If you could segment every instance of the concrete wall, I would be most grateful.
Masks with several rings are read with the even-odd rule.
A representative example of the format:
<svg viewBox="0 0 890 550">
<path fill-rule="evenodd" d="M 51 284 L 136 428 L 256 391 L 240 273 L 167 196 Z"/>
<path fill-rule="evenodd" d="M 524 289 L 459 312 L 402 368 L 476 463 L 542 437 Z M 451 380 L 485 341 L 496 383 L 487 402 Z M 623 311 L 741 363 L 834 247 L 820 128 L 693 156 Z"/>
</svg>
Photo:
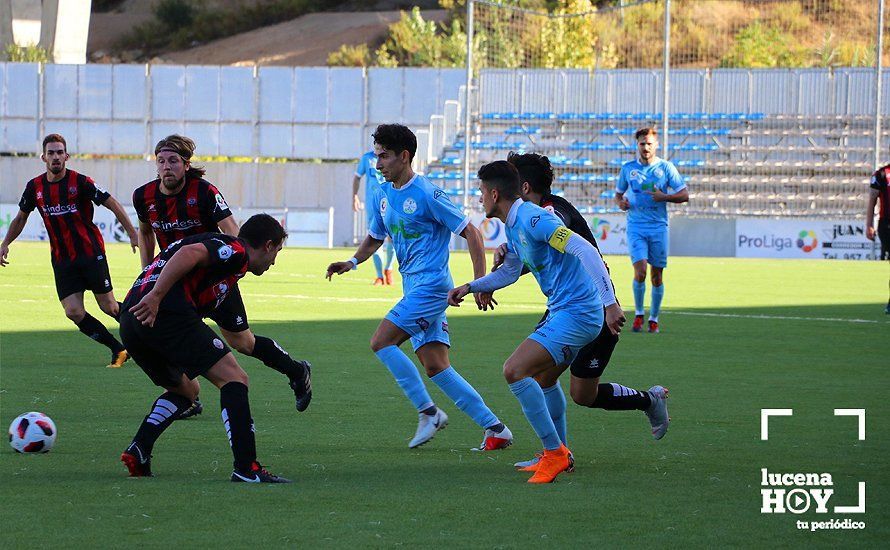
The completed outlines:
<svg viewBox="0 0 890 550">
<path fill-rule="evenodd" d="M 353 245 L 352 179 L 355 169 L 354 163 L 297 163 L 275 164 L 233 163 L 203 163 L 207 171 L 206 179 L 218 186 L 232 208 L 267 208 L 274 211 L 297 207 L 324 208 L 334 207 L 334 246 Z M 141 160 L 71 159 L 68 164 L 69 168 L 88 175 L 125 205 L 131 205 L 133 189 L 156 177 L 154 162 Z M 26 182 L 46 170 L 40 159 L 32 157 L 0 157 L 0 203 L 18 203 Z"/>
</svg>

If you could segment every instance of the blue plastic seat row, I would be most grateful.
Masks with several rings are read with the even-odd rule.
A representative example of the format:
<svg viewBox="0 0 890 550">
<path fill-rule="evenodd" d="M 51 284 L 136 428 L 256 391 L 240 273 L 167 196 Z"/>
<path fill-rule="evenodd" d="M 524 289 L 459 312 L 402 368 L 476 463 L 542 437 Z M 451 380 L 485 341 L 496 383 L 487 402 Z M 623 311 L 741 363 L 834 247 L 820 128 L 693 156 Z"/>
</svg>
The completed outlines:
<svg viewBox="0 0 890 550">
<path fill-rule="evenodd" d="M 540 134 L 542 130 L 540 127 L 534 126 L 512 126 L 503 133 L 510 135 L 521 135 Z"/>
<path fill-rule="evenodd" d="M 562 113 L 546 112 L 491 112 L 482 114 L 483 120 L 620 120 L 657 121 L 661 119 L 661 113 L 651 112 L 566 112 Z M 681 112 L 679 113 L 670 113 L 669 118 L 679 120 L 720 120 L 743 121 L 748 120 L 752 121 L 765 119 L 766 115 L 758 112 L 752 113 L 735 112 L 731 113 L 717 112 L 713 113 L 699 112 Z"/>
<path fill-rule="evenodd" d="M 622 144 L 610 144 L 577 142 L 577 141 L 569 144 L 568 149 L 573 150 L 610 151 L 635 151 L 635 146 L 626 146 Z M 720 147 L 715 144 L 669 144 L 668 148 L 672 151 L 717 151 Z"/>
<path fill-rule="evenodd" d="M 705 128 L 672 128 L 668 130 L 668 135 L 683 136 L 726 136 L 731 134 L 732 130 L 728 128 L 717 129 Z M 622 128 L 605 128 L 598 131 L 602 135 L 624 135 L 631 136 L 636 132 L 637 128 L 633 127 L 624 127 Z"/>
<path fill-rule="evenodd" d="M 523 151 L 527 143 L 512 141 L 502 141 L 482 141 L 473 143 L 473 149 L 507 150 Z M 462 150 L 465 145 L 463 141 L 458 141 L 453 144 L 454 149 Z"/>
<path fill-rule="evenodd" d="M 567 182 L 607 183 L 609 183 L 617 181 L 617 175 L 597 174 L 568 174 L 564 173 L 557 177 L 558 181 Z"/>
</svg>

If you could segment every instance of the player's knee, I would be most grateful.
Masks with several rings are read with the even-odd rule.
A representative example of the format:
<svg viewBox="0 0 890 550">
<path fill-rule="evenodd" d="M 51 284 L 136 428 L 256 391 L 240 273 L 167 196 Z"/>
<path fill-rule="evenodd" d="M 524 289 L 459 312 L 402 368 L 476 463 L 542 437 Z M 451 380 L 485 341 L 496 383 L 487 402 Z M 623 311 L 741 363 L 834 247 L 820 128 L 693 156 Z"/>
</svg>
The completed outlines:
<svg viewBox="0 0 890 550">
<path fill-rule="evenodd" d="M 651 275 L 651 280 L 652 286 L 661 286 L 663 281 L 662 279 L 662 275 L 661 271 L 657 271 L 653 269 Z"/>
<path fill-rule="evenodd" d="M 522 369 L 515 363 L 508 359 L 503 366 L 503 374 L 505 379 L 508 384 L 512 384 L 526 377 Z"/>
<path fill-rule="evenodd" d="M 110 303 L 104 302 L 99 304 L 100 308 L 105 314 L 116 318 L 119 313 L 119 308 L 117 302 L 112 302 Z"/>
<path fill-rule="evenodd" d="M 586 391 L 582 388 L 572 387 L 570 390 L 570 394 L 573 401 L 578 405 L 586 407 L 592 407 L 596 399 L 597 391 L 596 386 L 590 391 Z"/>
<path fill-rule="evenodd" d="M 86 310 L 82 307 L 70 306 L 64 308 L 66 317 L 75 323 L 78 323 L 82 321 L 86 315 Z"/>
</svg>

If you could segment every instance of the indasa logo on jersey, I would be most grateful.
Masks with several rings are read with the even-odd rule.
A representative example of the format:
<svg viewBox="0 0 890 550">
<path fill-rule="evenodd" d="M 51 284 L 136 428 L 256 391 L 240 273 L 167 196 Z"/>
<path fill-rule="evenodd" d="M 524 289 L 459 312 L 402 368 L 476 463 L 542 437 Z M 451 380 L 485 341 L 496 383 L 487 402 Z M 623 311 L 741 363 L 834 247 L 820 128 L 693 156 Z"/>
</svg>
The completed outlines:
<svg viewBox="0 0 890 550">
<path fill-rule="evenodd" d="M 156 221 L 151 223 L 151 226 L 155 229 L 163 231 L 184 231 L 201 225 L 201 220 L 188 219 L 186 220 L 181 220 L 173 222 Z"/>
<path fill-rule="evenodd" d="M 53 216 L 70 214 L 79 212 L 76 204 L 69 204 L 67 205 L 63 205 L 43 206 L 42 210 L 45 214 Z"/>
</svg>

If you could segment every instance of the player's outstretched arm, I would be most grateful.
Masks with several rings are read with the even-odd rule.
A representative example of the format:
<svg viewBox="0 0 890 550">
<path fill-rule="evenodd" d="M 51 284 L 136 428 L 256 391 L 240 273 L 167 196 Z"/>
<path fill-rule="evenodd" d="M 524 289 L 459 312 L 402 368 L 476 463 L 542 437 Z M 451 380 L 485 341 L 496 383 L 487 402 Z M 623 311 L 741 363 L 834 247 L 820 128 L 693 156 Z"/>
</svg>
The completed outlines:
<svg viewBox="0 0 890 550">
<path fill-rule="evenodd" d="M 7 258 L 9 251 L 9 246 L 21 233 L 31 212 L 20 210 L 14 219 L 10 223 L 7 233 L 0 245 L 0 266 L 5 267 L 8 263 Z"/>
<path fill-rule="evenodd" d="M 518 255 L 512 252 L 508 252 L 501 267 L 497 270 L 471 282 L 451 290 L 448 296 L 448 303 L 452 306 L 458 307 L 466 295 L 470 293 L 486 293 L 490 294 L 499 289 L 510 285 L 517 281 L 522 271 L 522 263 Z M 480 309 L 486 310 L 487 308 L 479 305 Z M 493 306 L 489 306 L 493 310 Z"/>
<path fill-rule="evenodd" d="M 865 222 L 866 236 L 869 240 L 873 241 L 875 240 L 876 232 L 874 226 L 874 218 L 877 201 L 879 195 L 879 191 L 875 189 L 870 189 L 870 192 L 867 204 Z"/>
<path fill-rule="evenodd" d="M 218 225 L 222 233 L 230 236 L 237 237 L 239 231 L 239 227 L 233 216 L 229 216 L 217 222 L 217 226 Z"/>
<path fill-rule="evenodd" d="M 129 238 L 131 247 L 134 254 L 137 250 L 139 246 L 139 238 L 136 230 L 123 207 L 119 201 L 110 195 L 103 204 L 107 208 L 113 212 L 115 216 L 126 232 Z"/>
<path fill-rule="evenodd" d="M 351 259 L 343 262 L 335 262 L 330 264 L 327 269 L 326 276 L 327 280 L 332 280 L 332 276 L 336 274 L 340 275 L 357 268 L 357 265 L 365 261 L 375 253 L 383 243 L 383 239 L 378 239 L 368 234 L 360 245 Z"/>
<path fill-rule="evenodd" d="M 138 232 L 138 242 L 140 255 L 140 259 L 143 269 L 153 260 L 156 242 L 153 229 L 150 224 L 140 221 Z"/>
<path fill-rule="evenodd" d="M 152 290 L 147 294 L 134 306 L 129 311 L 144 325 L 153 326 L 157 315 L 159 305 L 173 285 L 196 267 L 209 265 L 210 257 L 207 249 L 201 242 L 184 246 L 173 255 L 166 263 Z"/>
</svg>

